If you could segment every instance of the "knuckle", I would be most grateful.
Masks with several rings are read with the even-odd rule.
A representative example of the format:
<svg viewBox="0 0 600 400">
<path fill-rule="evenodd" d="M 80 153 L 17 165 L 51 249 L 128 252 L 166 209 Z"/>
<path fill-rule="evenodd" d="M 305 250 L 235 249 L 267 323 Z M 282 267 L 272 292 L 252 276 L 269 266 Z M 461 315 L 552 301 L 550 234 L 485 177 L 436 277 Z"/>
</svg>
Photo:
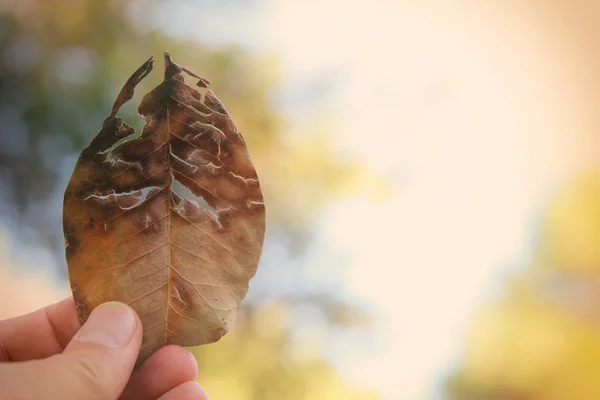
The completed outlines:
<svg viewBox="0 0 600 400">
<path fill-rule="evenodd" d="M 85 394 L 86 398 L 97 400 L 112 399 L 112 392 L 106 367 L 93 362 L 88 358 L 83 355 L 76 358 L 75 368 L 73 372 L 76 376 L 77 381 L 80 386 L 79 390 Z"/>
</svg>

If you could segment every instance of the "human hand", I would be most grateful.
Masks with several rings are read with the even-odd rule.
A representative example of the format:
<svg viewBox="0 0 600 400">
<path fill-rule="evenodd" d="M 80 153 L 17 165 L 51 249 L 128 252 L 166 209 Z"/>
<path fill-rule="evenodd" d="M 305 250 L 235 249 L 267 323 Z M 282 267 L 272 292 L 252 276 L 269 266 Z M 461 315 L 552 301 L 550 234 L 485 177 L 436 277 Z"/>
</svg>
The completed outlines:
<svg viewBox="0 0 600 400">
<path fill-rule="evenodd" d="M 56 400 L 74 399 L 81 400 L 156 400 L 206 400 L 206 394 L 196 382 L 197 365 L 192 355 L 181 347 L 171 345 L 160 349 L 140 367 L 133 372 L 134 365 L 140 349 L 142 337 L 142 324 L 133 310 L 124 304 L 112 302 L 103 304 L 94 310 L 85 324 L 81 327 L 72 297 L 24 316 L 0 321 L 0 400 L 35 400 L 39 399 Z"/>
</svg>

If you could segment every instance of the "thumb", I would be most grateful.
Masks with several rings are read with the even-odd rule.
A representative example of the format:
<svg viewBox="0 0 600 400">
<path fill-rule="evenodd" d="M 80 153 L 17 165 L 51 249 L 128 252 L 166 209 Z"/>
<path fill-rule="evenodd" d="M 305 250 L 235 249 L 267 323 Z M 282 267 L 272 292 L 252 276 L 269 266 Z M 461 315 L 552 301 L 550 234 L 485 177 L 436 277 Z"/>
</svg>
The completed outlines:
<svg viewBox="0 0 600 400">
<path fill-rule="evenodd" d="M 142 325 L 134 311 L 123 303 L 109 302 L 96 307 L 86 322 L 73 338 L 63 353 L 46 359 L 29 363 L 23 363 L 20 367 L 28 369 L 24 373 L 37 375 L 36 388 L 22 388 L 23 392 L 34 391 L 39 394 L 30 397 L 58 400 L 66 399 L 113 400 L 118 398 L 126 386 L 136 361 L 140 349 L 142 336 Z"/>
</svg>

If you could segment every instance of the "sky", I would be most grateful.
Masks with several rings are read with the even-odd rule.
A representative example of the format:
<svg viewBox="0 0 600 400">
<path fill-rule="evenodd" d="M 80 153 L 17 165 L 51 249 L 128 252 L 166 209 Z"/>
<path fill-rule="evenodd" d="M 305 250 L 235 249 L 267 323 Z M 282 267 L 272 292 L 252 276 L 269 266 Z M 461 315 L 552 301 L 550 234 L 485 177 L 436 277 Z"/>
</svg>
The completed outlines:
<svg viewBox="0 0 600 400">
<path fill-rule="evenodd" d="M 372 344 L 339 338 L 324 349 L 341 371 L 355 382 L 375 389 L 385 400 L 436 398 L 441 380 L 459 360 L 472 313 L 501 290 L 504 280 L 526 263 L 537 218 L 544 202 L 564 179 L 597 163 L 591 139 L 598 122 L 593 116 L 592 74 L 582 40 L 587 2 L 577 2 L 567 15 L 561 7 L 543 7 L 537 3 L 491 1 L 480 4 L 438 1 L 409 1 L 275 0 L 259 2 L 232 2 L 200 12 L 203 2 L 166 3 L 165 10 L 153 10 L 155 24 L 175 36 L 196 35 L 200 40 L 221 44 L 235 43 L 260 52 L 276 52 L 281 62 L 283 84 L 276 104 L 292 120 L 290 135 L 299 134 L 326 109 L 331 119 L 333 142 L 339 155 L 358 161 L 387 180 L 390 190 L 385 198 L 375 198 L 364 191 L 334 200 L 323 213 L 311 252 L 302 267 L 317 280 L 343 281 L 343 291 L 371 307 L 377 318 Z M 303 99 L 302 93 L 315 82 L 326 82 L 327 94 L 314 105 Z M 331 267 L 332 252 L 345 255 L 339 265 Z M 148 18 L 136 11 L 144 27 Z"/>
<path fill-rule="evenodd" d="M 281 64 L 282 87 L 274 99 L 291 122 L 289 136 L 301 134 L 313 120 L 327 114 L 335 151 L 341 157 L 356 160 L 387 181 L 387 196 L 372 196 L 366 188 L 332 201 L 320 217 L 314 243 L 301 268 L 317 282 L 337 283 L 337 290 L 369 307 L 376 317 L 373 335 L 367 340 L 342 334 L 323 348 L 340 371 L 355 383 L 374 389 L 384 400 L 435 399 L 442 379 L 460 359 L 471 316 L 487 301 L 492 301 L 507 277 L 526 264 L 537 215 L 558 184 L 575 173 L 597 165 L 595 132 L 600 123 L 593 110 L 600 102 L 600 81 L 594 75 L 586 1 L 575 1 L 568 14 L 561 6 L 541 7 L 541 3 L 492 0 L 476 5 L 458 1 L 404 1 L 280 0 L 215 2 L 205 1 L 164 2 L 164 6 L 145 11 L 140 0 L 128 10 L 141 29 L 161 28 L 173 36 L 192 37 L 217 45 L 235 43 L 259 52 L 278 54 Z M 302 94 L 317 81 L 327 87 L 315 105 L 313 97 Z"/>
</svg>

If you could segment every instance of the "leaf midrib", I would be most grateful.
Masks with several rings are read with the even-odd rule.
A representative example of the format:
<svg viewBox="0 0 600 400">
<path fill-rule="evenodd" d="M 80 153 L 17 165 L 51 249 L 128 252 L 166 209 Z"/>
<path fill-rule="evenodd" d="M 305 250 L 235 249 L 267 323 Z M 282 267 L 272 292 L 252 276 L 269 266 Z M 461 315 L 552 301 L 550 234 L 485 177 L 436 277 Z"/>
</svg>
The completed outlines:
<svg viewBox="0 0 600 400">
<path fill-rule="evenodd" d="M 165 327 L 165 343 L 167 343 L 169 334 L 168 329 L 169 313 L 171 306 L 172 285 L 171 278 L 171 222 L 172 224 L 171 217 L 173 196 L 172 195 L 172 185 L 173 177 L 171 161 L 171 142 L 170 119 L 170 108 L 167 102 L 166 109 L 166 129 L 168 146 L 167 161 L 167 166 L 169 170 L 167 186 L 168 199 L 167 203 L 167 211 L 168 215 L 167 220 L 167 239 L 169 244 L 167 251 L 167 297 L 166 304 Z"/>
</svg>

